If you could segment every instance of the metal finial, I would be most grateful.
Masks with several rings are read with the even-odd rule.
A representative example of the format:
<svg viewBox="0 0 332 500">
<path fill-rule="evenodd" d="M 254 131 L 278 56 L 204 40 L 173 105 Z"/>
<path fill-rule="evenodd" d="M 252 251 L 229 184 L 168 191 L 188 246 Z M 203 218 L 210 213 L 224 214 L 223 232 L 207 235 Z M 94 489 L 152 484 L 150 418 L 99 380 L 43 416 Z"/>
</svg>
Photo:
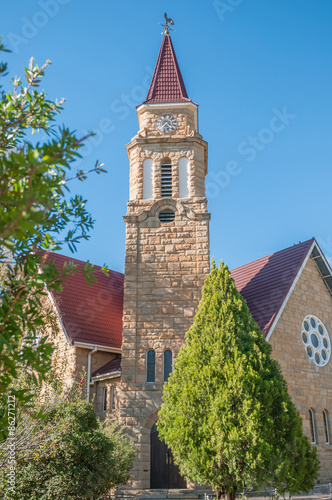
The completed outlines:
<svg viewBox="0 0 332 500">
<path fill-rule="evenodd" d="M 165 24 L 159 23 L 162 27 L 163 25 L 164 30 L 162 33 L 162 34 L 169 35 L 169 31 L 175 31 L 170 28 L 170 25 L 174 25 L 174 21 L 170 18 L 167 17 L 167 13 L 165 11 L 164 16 L 165 20 Z"/>
</svg>

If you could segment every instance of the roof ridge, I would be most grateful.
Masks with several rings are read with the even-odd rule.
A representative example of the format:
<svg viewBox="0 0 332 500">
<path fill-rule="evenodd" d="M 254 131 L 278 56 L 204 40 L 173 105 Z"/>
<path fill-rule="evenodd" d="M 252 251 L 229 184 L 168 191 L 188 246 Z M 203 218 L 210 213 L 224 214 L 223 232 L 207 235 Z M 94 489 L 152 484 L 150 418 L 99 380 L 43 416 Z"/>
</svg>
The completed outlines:
<svg viewBox="0 0 332 500">
<path fill-rule="evenodd" d="M 90 261 L 86 261 L 73 257 L 69 257 L 60 253 L 56 252 L 48 251 L 49 250 L 44 250 L 45 253 L 49 253 L 47 254 L 51 257 L 52 255 L 59 256 L 59 257 L 75 261 L 82 264 L 86 264 L 86 262 L 88 262 L 94 266 L 94 268 L 99 268 L 95 270 L 101 270 L 103 266 L 100 266 Z M 108 270 L 112 272 L 112 273 L 116 273 L 120 275 L 124 276 L 124 273 L 110 269 Z"/>
<path fill-rule="evenodd" d="M 306 262 L 308 258 L 308 253 L 312 246 L 316 242 L 315 238 L 310 239 L 305 242 L 301 243 L 301 245 L 308 243 L 307 249 L 293 274 L 292 278 L 289 282 L 288 288 L 284 293 L 277 308 L 271 318 L 267 326 L 266 335 L 270 336 L 273 330 L 272 330 L 275 320 L 282 311 L 286 304 L 288 297 L 289 293 L 291 292 L 303 270 L 303 267 Z"/>
<path fill-rule="evenodd" d="M 250 265 L 251 265 L 264 259 L 268 258 L 272 256 L 293 248 L 296 247 L 307 244 L 308 248 L 314 241 L 316 241 L 314 237 L 310 239 L 305 241 L 282 249 L 277 251 L 261 257 L 252 261 L 250 261 L 235 268 L 231 269 L 231 272 L 239 270 L 244 267 Z"/>
<path fill-rule="evenodd" d="M 317 244 L 314 238 L 301 243 L 285 248 L 239 267 L 231 271 L 236 287 L 246 301 L 252 315 L 264 334 L 268 338 L 287 301 L 290 294 L 297 281 L 299 274 L 310 255 L 310 250 Z"/>
<path fill-rule="evenodd" d="M 175 65 L 177 70 L 176 75 L 178 82 L 180 86 L 181 90 L 183 90 L 184 97 L 188 99 L 188 95 L 187 92 L 183 79 L 179 66 L 177 59 L 172 41 L 170 35 L 169 37 L 170 44 L 171 50 L 171 54 Z"/>
</svg>

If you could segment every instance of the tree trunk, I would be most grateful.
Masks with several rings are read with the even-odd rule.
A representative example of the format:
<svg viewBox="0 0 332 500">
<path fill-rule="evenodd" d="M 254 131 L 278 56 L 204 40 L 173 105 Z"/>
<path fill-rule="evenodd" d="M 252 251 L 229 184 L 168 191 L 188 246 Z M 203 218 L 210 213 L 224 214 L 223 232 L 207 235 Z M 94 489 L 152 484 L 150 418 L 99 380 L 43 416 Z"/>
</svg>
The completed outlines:
<svg viewBox="0 0 332 500">
<path fill-rule="evenodd" d="M 236 496 L 237 489 L 235 487 L 232 491 L 224 492 L 222 494 L 221 490 L 218 489 L 217 492 L 217 499 L 220 500 L 223 494 L 224 500 L 235 500 Z"/>
</svg>

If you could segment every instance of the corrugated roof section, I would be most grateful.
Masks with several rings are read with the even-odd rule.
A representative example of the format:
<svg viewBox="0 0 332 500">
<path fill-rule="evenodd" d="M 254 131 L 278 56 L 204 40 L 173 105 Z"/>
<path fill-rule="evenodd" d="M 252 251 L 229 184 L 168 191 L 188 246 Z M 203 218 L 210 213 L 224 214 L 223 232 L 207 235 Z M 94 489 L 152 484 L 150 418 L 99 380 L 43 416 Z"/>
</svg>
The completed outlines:
<svg viewBox="0 0 332 500">
<path fill-rule="evenodd" d="M 255 320 L 264 334 L 267 335 L 271 326 L 291 287 L 308 253 L 312 244 L 316 240 L 312 239 L 307 241 L 282 250 L 230 271 L 238 290 L 245 299 L 252 315 Z"/>
<path fill-rule="evenodd" d="M 162 43 L 148 95 L 144 104 L 183 102 L 191 102 L 188 96 L 177 60 L 172 42 L 169 35 L 164 35 Z"/>
<path fill-rule="evenodd" d="M 50 292 L 54 301 L 68 336 L 71 342 L 78 342 L 121 349 L 122 337 L 123 293 L 124 274 L 110 270 L 108 277 L 104 274 L 99 266 L 94 266 L 94 274 L 98 283 L 92 282 L 89 287 L 82 272 L 85 263 L 71 257 L 66 257 L 56 253 L 49 253 L 48 259 L 54 260 L 57 267 L 60 270 L 65 262 L 73 261 L 77 266 L 77 270 L 73 275 L 64 279 L 63 288 L 60 294 L 54 291 Z"/>
<path fill-rule="evenodd" d="M 92 373 L 91 377 L 94 377 L 113 373 L 121 371 L 121 358 L 119 357 L 114 359 L 113 359 Z"/>
</svg>

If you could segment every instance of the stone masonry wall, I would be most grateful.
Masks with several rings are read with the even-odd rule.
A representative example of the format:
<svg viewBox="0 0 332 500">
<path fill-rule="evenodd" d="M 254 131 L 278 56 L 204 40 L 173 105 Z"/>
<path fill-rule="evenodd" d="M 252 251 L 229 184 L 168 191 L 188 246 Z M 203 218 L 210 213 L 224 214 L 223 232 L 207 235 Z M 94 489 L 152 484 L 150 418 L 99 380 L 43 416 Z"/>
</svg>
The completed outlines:
<svg viewBox="0 0 332 500">
<path fill-rule="evenodd" d="M 91 355 L 91 374 L 96 370 L 107 363 L 109 361 L 116 357 L 116 354 L 104 351 L 98 351 L 98 350 Z M 87 348 L 76 347 L 76 357 L 75 372 L 78 377 L 84 370 L 87 371 L 88 359 L 88 353 L 92 351 L 92 348 L 85 349 Z"/>
<path fill-rule="evenodd" d="M 172 189 L 173 193 L 172 198 L 179 198 L 179 162 L 180 158 L 185 157 L 189 159 L 190 182 L 190 197 L 205 197 L 205 185 L 206 165 L 205 150 L 198 141 L 198 144 L 193 140 L 189 140 L 187 146 L 188 150 L 178 143 L 168 144 L 167 148 L 160 151 L 160 145 L 156 144 L 145 145 L 140 142 L 134 147 L 129 152 L 131 164 L 130 177 L 130 200 L 136 201 L 141 200 L 147 205 L 149 204 L 143 198 L 143 168 L 144 160 L 152 158 L 154 166 L 154 178 L 155 182 L 154 199 L 159 199 L 161 196 L 161 167 L 162 161 L 166 158 L 170 159 L 172 164 Z"/>
<path fill-rule="evenodd" d="M 97 416 L 102 420 L 117 420 L 118 418 L 119 399 L 117 391 L 118 384 L 120 383 L 120 376 L 112 378 L 95 382 L 91 387 L 91 398 L 93 402 L 95 411 Z M 104 411 L 103 399 L 104 395 L 104 388 L 107 392 L 106 411 Z M 113 399 L 112 396 L 112 391 L 113 393 Z"/>
<path fill-rule="evenodd" d="M 171 349 L 175 358 L 185 339 L 185 334 L 192 323 L 200 297 L 200 292 L 209 269 L 209 253 L 208 214 L 205 210 L 203 220 L 190 220 L 186 214 L 177 214 L 174 222 L 167 224 L 160 223 L 157 216 L 150 217 L 141 223 L 127 222 L 126 268 L 122 360 L 122 384 L 120 390 L 121 405 L 120 412 L 121 423 L 127 427 L 137 445 L 138 454 L 133 473 L 132 487 L 140 489 L 149 488 L 150 482 L 150 431 L 157 418 L 157 412 L 160 408 L 163 382 L 163 354 L 165 349 Z M 156 353 L 156 383 L 146 383 L 146 354 L 149 349 L 154 349 Z M 204 201 L 201 208 L 205 208 Z M 158 204 L 162 206 L 162 200 Z"/>
<path fill-rule="evenodd" d="M 317 442 L 317 449 L 321 463 L 319 480 L 322 485 L 332 482 L 332 444 L 326 444 L 323 415 L 323 410 L 328 410 L 330 429 L 330 437 L 332 441 L 331 417 L 332 413 L 332 361 L 322 367 L 316 366 L 308 357 L 301 337 L 302 325 L 304 318 L 311 314 L 319 318 L 324 324 L 332 340 L 332 298 L 325 285 L 313 260 L 310 259 L 293 291 L 285 308 L 269 341 L 273 349 L 273 354 L 280 364 L 293 401 L 297 407 L 303 420 L 303 425 L 306 435 L 311 439 L 309 416 L 309 408 L 313 409 L 315 413 Z"/>
<path fill-rule="evenodd" d="M 57 315 L 55 311 L 54 306 L 49 296 L 45 296 L 42 302 L 43 308 L 43 314 L 46 320 L 46 327 L 42 326 L 42 332 L 40 332 L 43 337 L 48 335 L 48 341 L 52 343 L 54 348 L 54 352 L 52 356 L 52 363 L 56 371 L 58 376 L 67 386 L 71 386 L 74 381 L 75 376 L 76 356 L 75 348 L 71 346 L 70 342 L 67 338 Z"/>
<path fill-rule="evenodd" d="M 170 103 L 166 111 L 165 107 L 151 106 L 144 107 L 138 112 L 139 124 L 139 135 L 146 137 L 155 137 L 159 138 L 170 137 L 180 137 L 182 138 L 190 135 L 194 133 L 194 131 L 198 132 L 197 127 L 197 109 L 192 104 L 179 106 L 178 104 L 173 107 Z M 172 134 L 162 134 L 155 128 L 155 123 L 158 118 L 165 114 L 170 114 L 176 118 L 178 123 L 177 129 Z"/>
<path fill-rule="evenodd" d="M 80 347 L 72 346 L 64 331 L 50 299 L 46 297 L 43 302 L 43 310 L 44 314 L 47 318 L 47 325 L 41 333 L 43 336 L 47 335 L 55 350 L 52 357 L 53 364 L 56 368 L 57 373 L 60 379 L 64 381 L 66 385 L 71 386 L 75 380 L 79 380 L 83 375 L 87 373 L 88 355 L 92 348 L 85 349 Z M 116 357 L 116 354 L 104 351 L 95 351 L 91 357 L 91 374 L 109 361 Z M 91 396 L 89 400 L 92 400 L 92 391 L 90 391 Z"/>
<path fill-rule="evenodd" d="M 144 137 L 139 133 L 127 147 L 130 164 L 130 198 L 126 217 L 126 240 L 122 361 L 122 381 L 118 388 L 120 424 L 124 425 L 135 444 L 137 453 L 129 488 L 142 490 L 150 487 L 150 433 L 160 407 L 163 384 L 163 354 L 166 349 L 172 350 L 174 360 L 180 348 L 184 345 L 186 331 L 190 328 L 199 302 L 201 290 L 206 276 L 209 272 L 209 215 L 205 195 L 204 179 L 207 169 L 207 146 L 196 131 L 191 132 L 184 126 L 172 134 L 163 135 L 155 131 L 154 118 L 148 114 L 139 122 L 148 126 Z M 179 199 L 178 162 L 183 155 L 190 159 L 190 198 Z M 146 158 L 153 158 L 155 171 L 154 200 L 143 200 L 143 163 Z M 161 198 L 161 179 L 160 166 L 163 158 L 170 158 L 172 165 L 172 198 Z M 146 357 L 148 349 L 154 349 L 156 354 L 156 382 L 146 382 Z M 174 210 L 176 220 L 168 223 L 160 222 L 158 215 L 161 210 Z M 181 125 L 189 122 L 188 116 L 164 110 L 160 114 L 171 112 Z M 192 127 L 196 120 L 192 114 Z"/>
</svg>

